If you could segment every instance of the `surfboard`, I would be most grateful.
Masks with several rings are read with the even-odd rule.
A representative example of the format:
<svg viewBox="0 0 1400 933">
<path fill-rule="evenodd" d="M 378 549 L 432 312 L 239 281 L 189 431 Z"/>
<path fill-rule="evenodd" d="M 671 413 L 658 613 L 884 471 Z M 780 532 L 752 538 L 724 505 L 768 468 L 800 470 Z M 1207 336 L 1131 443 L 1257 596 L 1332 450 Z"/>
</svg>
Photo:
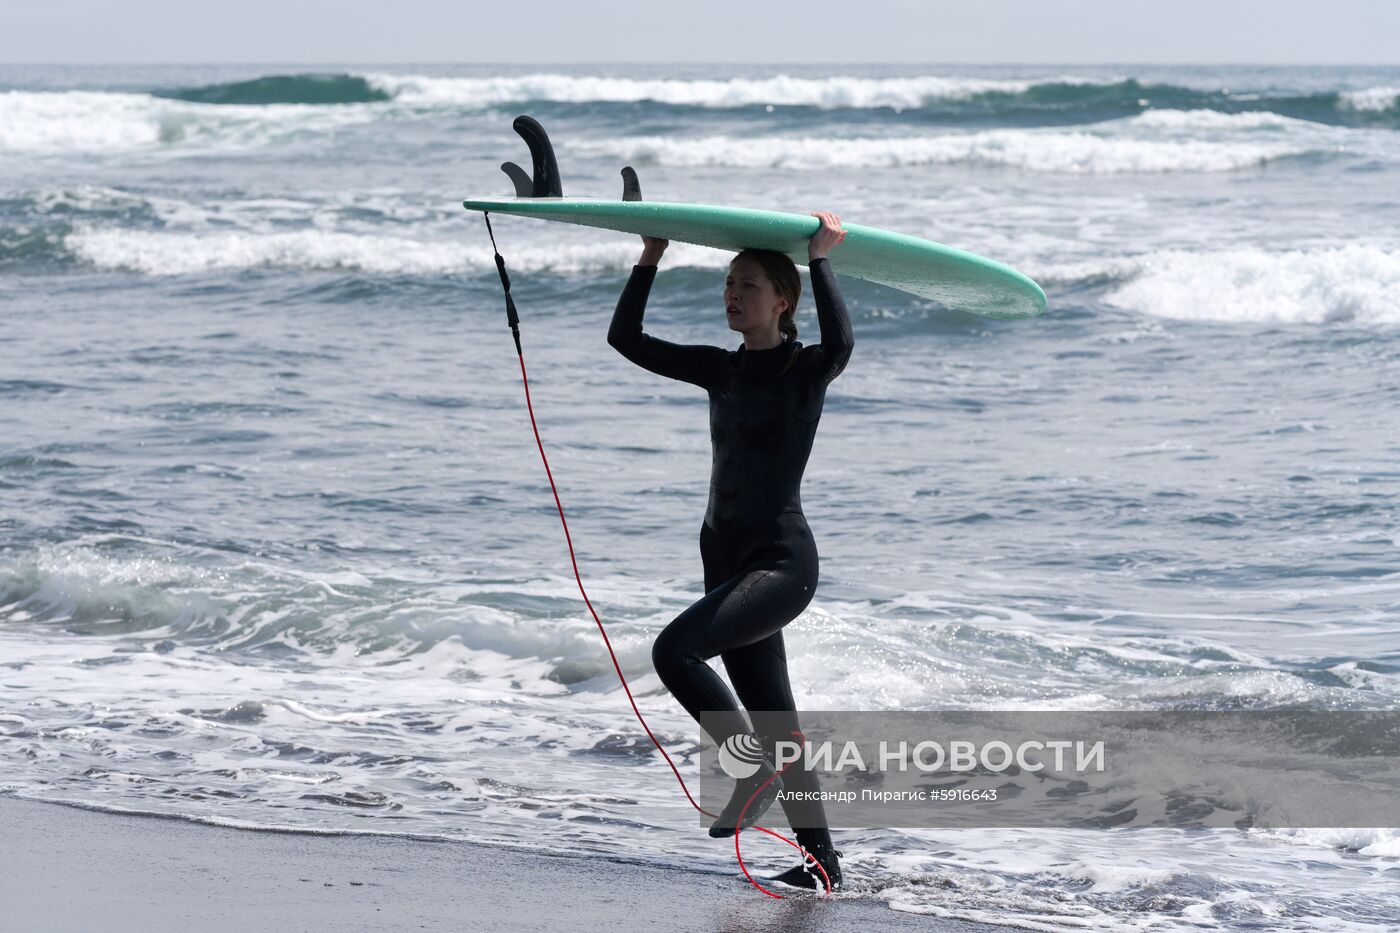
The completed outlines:
<svg viewBox="0 0 1400 933">
<path fill-rule="evenodd" d="M 848 237 L 828 254 L 835 272 L 896 288 L 952 308 L 989 318 L 1016 319 L 1038 316 L 1046 307 L 1045 293 L 1032 279 L 1010 267 L 986 257 L 918 237 L 842 221 Z M 780 251 L 799 264 L 807 264 L 807 242 L 820 225 L 819 219 L 808 215 L 714 205 L 647 201 L 535 196 L 507 198 L 475 198 L 462 201 L 467 210 L 532 217 L 736 251 L 750 247 Z"/>
</svg>

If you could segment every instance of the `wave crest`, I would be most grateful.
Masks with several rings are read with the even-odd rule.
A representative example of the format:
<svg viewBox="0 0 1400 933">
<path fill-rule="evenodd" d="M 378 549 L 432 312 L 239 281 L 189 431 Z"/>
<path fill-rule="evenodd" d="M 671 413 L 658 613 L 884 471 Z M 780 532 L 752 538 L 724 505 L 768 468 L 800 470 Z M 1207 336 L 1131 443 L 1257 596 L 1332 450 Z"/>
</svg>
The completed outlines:
<svg viewBox="0 0 1400 933">
<path fill-rule="evenodd" d="M 219 83 L 189 88 L 155 92 L 155 96 L 196 103 L 253 105 L 274 104 L 304 104 L 317 105 L 389 101 L 391 95 L 380 89 L 372 86 L 365 77 L 347 74 L 294 74 L 265 76 L 246 81 Z"/>
<path fill-rule="evenodd" d="M 848 77 L 801 78 L 782 75 L 760 79 L 636 79 L 544 73 L 523 76 L 480 78 L 441 78 L 411 75 L 367 74 L 368 84 L 399 101 L 430 104 L 460 104 L 487 106 L 513 102 L 546 101 L 573 103 L 596 102 L 655 102 L 667 104 L 719 108 L 773 105 L 831 108 L 916 108 L 938 100 L 965 101 L 983 95 L 1016 96 L 1038 89 L 1104 85 L 1105 80 L 1070 77 L 1031 80 L 928 76 L 897 78 L 870 78 Z"/>
<path fill-rule="evenodd" d="M 1369 244 L 1352 244 L 1335 248 L 1270 252 L 1253 248 L 1199 252 L 1171 250 L 1134 257 L 1032 270 L 1043 283 L 1070 282 L 1111 287 L 1104 299 L 1107 304 L 1157 317 L 1181 320 L 1250 323 L 1283 323 L 1383 325 L 1400 324 L 1400 251 Z"/>
<path fill-rule="evenodd" d="M 1081 123 L 1132 116 L 1149 110 L 1212 111 L 1229 116 L 1271 112 L 1302 120 L 1332 124 L 1393 126 L 1399 88 L 1380 87 L 1357 91 L 1339 91 L 1247 93 L 1146 82 L 1130 77 L 1094 77 L 1054 75 L 1018 79 L 939 75 L 875 78 L 846 76 L 703 79 L 657 78 L 644 79 L 550 73 L 472 78 L 374 73 L 365 75 L 368 86 L 397 101 L 417 105 L 482 107 L 532 103 L 648 103 L 705 108 L 786 107 L 915 110 L 942 117 L 1066 123 Z"/>
<path fill-rule="evenodd" d="M 251 232 L 198 233 L 112 229 L 84 229 L 67 234 L 63 244 L 73 256 L 99 269 L 157 276 L 188 275 L 249 268 L 352 272 L 379 275 L 433 275 L 495 271 L 494 258 L 490 248 L 389 236 L 308 229 L 273 233 Z M 626 270 L 636 259 L 636 249 L 630 242 L 515 248 L 510 259 L 512 270 L 569 274 Z M 723 266 L 719 251 L 681 244 L 668 252 L 668 265 Z"/>
<path fill-rule="evenodd" d="M 1400 87 L 1385 86 L 1345 92 L 1339 95 L 1339 103 L 1343 106 L 1357 111 L 1376 112 L 1392 111 L 1400 108 Z"/>
<path fill-rule="evenodd" d="M 81 91 L 41 92 L 11 91 L 0 94 L 0 152 L 53 153 L 121 152 L 182 144 L 202 144 L 232 148 L 261 145 L 281 139 L 375 119 L 372 109 L 365 107 L 308 107 L 300 105 L 214 105 L 159 98 L 144 94 Z"/>
<path fill-rule="evenodd" d="M 1190 140 L 1149 140 L 1105 137 L 1081 132 L 1057 133 L 1009 130 L 997 130 L 969 134 L 831 139 L 822 137 L 748 138 L 721 136 L 694 138 L 655 136 L 576 144 L 578 149 L 626 160 L 676 166 L 709 166 L 782 169 L 817 169 L 833 167 L 888 167 L 957 163 L 1016 168 L 1033 172 L 1088 174 L 1106 174 L 1231 171 L 1319 151 L 1302 142 L 1221 142 Z"/>
</svg>

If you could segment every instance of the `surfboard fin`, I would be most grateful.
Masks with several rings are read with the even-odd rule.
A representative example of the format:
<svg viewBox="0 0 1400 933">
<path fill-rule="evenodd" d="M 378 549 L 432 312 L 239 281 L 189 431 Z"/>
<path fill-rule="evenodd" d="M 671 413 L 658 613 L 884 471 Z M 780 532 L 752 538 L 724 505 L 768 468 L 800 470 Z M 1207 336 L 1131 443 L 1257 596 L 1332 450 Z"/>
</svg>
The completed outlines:
<svg viewBox="0 0 1400 933">
<path fill-rule="evenodd" d="M 623 182 L 622 201 L 635 201 L 639 202 L 643 200 L 640 190 L 639 180 L 636 171 L 630 166 L 625 166 L 621 171 Z"/>
<path fill-rule="evenodd" d="M 514 129 L 525 141 L 531 152 L 533 166 L 532 183 L 529 196 L 537 198 L 544 197 L 562 198 L 562 186 L 553 149 L 548 137 L 540 123 L 529 115 L 519 115 L 512 124 Z M 506 168 L 507 173 L 515 181 L 515 176 Z M 520 187 L 517 180 L 517 192 Z"/>
<path fill-rule="evenodd" d="M 512 162 L 506 162 L 501 165 L 501 169 L 505 172 L 514 185 L 516 197 L 521 198 L 527 198 L 532 196 L 532 178 L 519 166 Z"/>
</svg>

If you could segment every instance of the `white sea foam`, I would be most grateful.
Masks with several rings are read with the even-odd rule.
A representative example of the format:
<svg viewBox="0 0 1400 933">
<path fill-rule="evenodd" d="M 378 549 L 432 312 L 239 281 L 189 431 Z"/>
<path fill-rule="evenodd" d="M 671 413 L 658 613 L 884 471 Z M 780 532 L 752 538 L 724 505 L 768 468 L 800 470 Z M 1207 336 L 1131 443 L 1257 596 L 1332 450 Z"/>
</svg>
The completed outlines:
<svg viewBox="0 0 1400 933">
<path fill-rule="evenodd" d="M 449 241 L 435 242 L 399 237 L 312 229 L 278 232 L 237 231 L 229 232 L 141 231 L 95 228 L 77 230 L 65 237 L 65 247 L 80 259 L 100 269 L 156 275 L 184 275 L 245 268 L 270 268 L 386 274 L 426 275 L 482 271 L 495 268 L 490 247 Z M 636 259 L 637 246 L 621 237 L 615 242 L 585 244 L 553 244 L 541 247 L 517 247 L 510 252 L 510 268 L 524 272 L 575 273 L 627 269 Z M 669 265 L 721 266 L 717 251 L 682 244 L 667 253 Z"/>
<path fill-rule="evenodd" d="M 671 104 L 721 108 L 752 105 L 801 105 L 825 108 L 914 108 L 936 100 L 963 100 L 987 93 L 1020 94 L 1035 86 L 1050 83 L 1082 85 L 1110 84 L 1122 79 L 1092 79 L 1068 76 L 1050 76 L 1032 79 L 989 79 L 966 77 L 923 76 L 892 78 L 829 77 L 803 78 L 780 75 L 768 78 L 715 80 L 641 79 L 539 73 L 530 75 L 481 78 L 443 78 L 415 75 L 365 74 L 370 85 L 405 103 L 488 106 L 515 101 L 600 102 L 654 101 Z"/>
<path fill-rule="evenodd" d="M 1110 865 L 1089 863 L 1080 861 L 1063 868 L 1055 873 L 1073 881 L 1089 881 L 1097 891 L 1119 891 L 1138 886 L 1153 885 L 1162 885 L 1174 879 L 1178 873 L 1168 869 L 1153 868 L 1137 865 L 1114 864 Z"/>
<path fill-rule="evenodd" d="M 237 232 L 219 233 L 158 232 L 103 229 L 73 232 L 64 243 L 75 255 L 98 268 L 138 272 L 150 275 L 177 275 L 253 267 L 340 270 L 376 273 L 438 273 L 485 267 L 492 259 L 489 250 L 450 243 L 432 243 L 405 238 L 309 230 L 274 233 Z"/>
<path fill-rule="evenodd" d="M 1344 92 L 1339 96 L 1339 103 L 1343 106 L 1351 109 L 1363 111 L 1382 111 L 1394 108 L 1400 105 L 1400 87 L 1392 86 L 1381 86 L 1364 89 Z"/>
<path fill-rule="evenodd" d="M 1176 319 L 1250 322 L 1400 324 L 1400 252 L 1371 245 L 1353 244 L 1334 248 L 1272 252 L 1252 248 L 1206 252 L 1166 251 L 1139 257 L 1136 275 L 1106 295 L 1109 304 L 1156 316 Z M 1110 272 L 1122 275 L 1121 259 Z"/>
<path fill-rule="evenodd" d="M 0 152 L 115 152 L 204 143 L 237 146 L 258 146 L 285 136 L 371 120 L 376 112 L 371 105 L 210 105 L 163 99 L 144 94 L 76 91 L 48 92 L 11 91 L 0 94 Z"/>
<path fill-rule="evenodd" d="M 653 136 L 574 144 L 573 148 L 635 162 L 653 162 L 670 166 L 711 166 L 782 169 L 819 169 L 835 167 L 891 167 L 957 163 L 1016 168 L 1037 173 L 1108 174 L 1228 171 L 1261 165 L 1274 159 L 1307 153 L 1312 148 L 1301 142 L 1212 142 L 1193 140 L 1158 141 L 1101 136 L 1083 132 L 996 130 L 928 136 L 834 138 L 814 137 L 778 137 L 748 138 L 716 136 L 694 138 Z"/>
<path fill-rule="evenodd" d="M 1145 127 L 1175 130 L 1221 129 L 1226 130 L 1309 128 L 1319 128 L 1325 125 L 1265 111 L 1252 111 L 1236 113 L 1227 113 L 1206 109 L 1180 110 L 1165 109 L 1146 111 L 1136 116 L 1123 120 L 1121 124 L 1131 127 Z"/>
<path fill-rule="evenodd" d="M 7 572 L 12 573 L 15 566 L 24 566 L 26 574 L 65 597 L 55 601 L 61 603 L 90 596 L 97 600 L 105 598 L 113 602 L 130 587 L 160 588 L 197 586 L 223 583 L 223 577 L 212 571 L 180 562 L 151 557 L 119 559 L 88 547 L 63 546 L 42 546 L 32 556 L 31 561 L 6 567 Z"/>
<path fill-rule="evenodd" d="M 1284 841 L 1303 846 L 1312 846 L 1353 851 L 1361 855 L 1395 858 L 1400 857 L 1400 829 L 1380 827 L 1376 828 L 1293 828 L 1253 831 L 1261 836 Z"/>
<path fill-rule="evenodd" d="M 115 151 L 157 145 L 176 128 L 164 126 L 152 107 L 153 99 L 149 95 L 93 92 L 30 92 L 10 91 L 0 95 L 0 151 Z"/>
</svg>

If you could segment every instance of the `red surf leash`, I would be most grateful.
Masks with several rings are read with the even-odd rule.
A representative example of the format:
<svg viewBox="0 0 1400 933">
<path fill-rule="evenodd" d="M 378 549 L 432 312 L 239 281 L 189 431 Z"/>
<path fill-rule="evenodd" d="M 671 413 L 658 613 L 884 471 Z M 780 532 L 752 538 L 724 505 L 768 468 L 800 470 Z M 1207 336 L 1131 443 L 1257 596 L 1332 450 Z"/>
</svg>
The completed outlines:
<svg viewBox="0 0 1400 933">
<path fill-rule="evenodd" d="M 600 618 L 594 609 L 583 585 L 562 505 L 540 436 L 531 400 L 519 332 L 519 318 L 511 292 L 504 259 L 499 252 L 489 220 L 489 212 L 483 212 L 493 248 L 495 260 L 505 295 L 507 318 L 514 339 L 521 368 L 522 384 L 536 442 L 549 481 L 568 546 L 574 574 L 582 597 L 594 619 L 633 711 L 648 736 L 670 767 L 689 803 L 702 814 L 717 819 L 718 815 L 706 810 L 694 799 L 678 769 L 650 728 L 637 705 Z M 736 857 L 745 876 L 759 891 L 773 898 L 785 899 L 785 895 L 777 894 L 763 887 L 749 872 L 743 860 L 740 847 L 743 817 L 752 803 L 768 784 L 782 774 L 779 770 L 753 792 L 740 813 L 734 838 Z M 758 830 L 797 848 L 806 865 L 809 855 L 799 843 L 763 826 L 753 826 Z M 830 879 L 818 860 L 812 859 L 822 873 L 827 895 L 831 894 Z"/>
</svg>

